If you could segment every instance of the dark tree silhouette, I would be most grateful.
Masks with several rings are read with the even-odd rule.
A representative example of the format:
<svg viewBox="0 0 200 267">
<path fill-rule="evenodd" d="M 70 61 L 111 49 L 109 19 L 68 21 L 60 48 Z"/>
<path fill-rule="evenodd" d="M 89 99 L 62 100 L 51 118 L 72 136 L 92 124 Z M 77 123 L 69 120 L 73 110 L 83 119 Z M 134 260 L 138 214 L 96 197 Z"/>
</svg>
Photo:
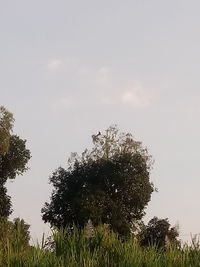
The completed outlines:
<svg viewBox="0 0 200 267">
<path fill-rule="evenodd" d="M 135 142 L 130 134 L 120 134 L 116 127 L 111 127 L 107 130 L 105 135 L 99 134 L 93 136 L 94 147 L 91 151 L 85 150 L 80 158 L 74 153 L 67 170 L 60 168 L 54 172 L 50 180 L 54 188 L 51 197 L 51 203 L 46 203 L 42 211 L 42 216 L 43 220 L 58 228 L 75 225 L 79 227 L 84 227 L 89 218 L 95 226 L 101 223 L 109 224 L 112 229 L 121 235 L 129 235 L 135 221 L 141 219 L 145 213 L 144 210 L 150 200 L 151 194 L 154 189 L 152 184 L 149 179 L 151 165 L 152 161 L 146 150 L 142 146 L 140 142 Z"/>
<path fill-rule="evenodd" d="M 143 230 L 140 235 L 141 235 L 141 240 L 140 242 L 142 246 L 149 246 L 154 245 L 158 248 L 164 248 L 169 243 L 174 243 L 179 244 L 177 238 L 179 235 L 178 231 L 176 227 L 171 227 L 169 222 L 167 218 L 165 219 L 159 219 L 155 216 L 154 218 L 150 220 L 147 226 L 145 226 Z"/>
<path fill-rule="evenodd" d="M 23 174 L 27 169 L 27 163 L 30 158 L 30 151 L 26 147 L 26 140 L 22 140 L 19 136 L 11 134 L 12 128 L 11 128 L 13 120 L 12 114 L 4 109 L 3 110 L 5 113 L 8 112 L 8 114 L 5 119 L 2 115 L 3 120 L 0 119 L 0 123 L 2 120 L 2 125 L 0 125 L 0 148 L 1 146 L 0 153 L 0 210 L 0 216 L 8 217 L 12 213 L 11 206 L 11 198 L 7 194 L 7 190 L 5 186 L 8 179 L 15 179 L 17 175 Z M 1 113 L 2 106 L 0 110 Z M 9 119 L 11 120 L 9 123 Z"/>
</svg>

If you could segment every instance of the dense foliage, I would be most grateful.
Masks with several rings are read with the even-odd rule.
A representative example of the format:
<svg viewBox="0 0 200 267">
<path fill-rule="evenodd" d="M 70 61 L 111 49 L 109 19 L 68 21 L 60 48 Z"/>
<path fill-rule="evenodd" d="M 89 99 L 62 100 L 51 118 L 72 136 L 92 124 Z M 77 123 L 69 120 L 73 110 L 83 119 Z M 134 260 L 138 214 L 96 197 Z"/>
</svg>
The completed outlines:
<svg viewBox="0 0 200 267">
<path fill-rule="evenodd" d="M 168 219 L 159 219 L 155 216 L 154 218 L 150 220 L 147 226 L 144 226 L 144 228 L 140 234 L 141 238 L 140 244 L 143 246 L 149 246 L 156 245 L 157 248 L 163 248 L 167 245 L 165 244 L 173 243 L 177 245 L 179 245 L 177 238 L 179 236 L 178 229 L 175 227 L 170 227 L 170 223 L 169 223 Z"/>
<path fill-rule="evenodd" d="M 18 257 L 23 257 L 23 256 L 30 248 L 29 242 L 30 238 L 30 234 L 29 230 L 30 226 L 22 220 L 18 218 L 14 219 L 14 221 L 9 221 L 8 219 L 4 217 L 0 217 L 0 266 L 9 266 L 9 262 L 10 256 L 13 253 L 18 253 Z M 13 266 L 20 266 L 13 263 L 12 267 Z"/>
<path fill-rule="evenodd" d="M 5 186 L 8 179 L 15 179 L 17 175 L 23 174 L 27 169 L 27 164 L 30 158 L 30 151 L 26 147 L 26 140 L 22 140 L 19 136 L 11 134 L 12 128 L 13 118 L 12 114 L 8 112 L 5 108 L 1 107 L 0 110 L 0 168 L 0 216 L 8 217 L 12 213 L 11 206 L 11 199 L 7 194 L 7 190 Z"/>
<path fill-rule="evenodd" d="M 3 155 L 8 152 L 10 140 L 10 138 L 13 126 L 14 120 L 12 113 L 10 113 L 5 107 L 1 106 L 0 106 L 0 155 Z"/>
<path fill-rule="evenodd" d="M 91 151 L 85 150 L 81 157 L 76 156 L 69 162 L 71 163 L 68 169 L 60 168 L 54 172 L 50 180 L 54 187 L 50 203 L 46 203 L 42 210 L 43 216 L 43 220 L 58 228 L 75 225 L 82 228 L 87 222 L 90 219 L 95 226 L 101 223 L 105 223 L 110 225 L 111 229 L 123 236 L 130 235 L 135 221 L 140 220 L 145 213 L 144 210 L 148 203 L 154 189 L 152 184 L 149 179 L 151 163 L 151 158 L 148 154 L 146 149 L 143 148 L 140 142 L 135 142 L 130 134 L 120 134 L 116 127 L 111 127 L 107 130 L 105 135 L 99 134 L 93 137 L 94 148 Z"/>
<path fill-rule="evenodd" d="M 172 245 L 167 247 L 165 251 L 158 249 L 155 245 L 147 248 L 141 248 L 135 238 L 121 242 L 118 236 L 104 227 L 101 226 L 96 228 L 92 236 L 88 237 L 84 230 L 83 231 L 75 230 L 70 234 L 67 230 L 54 232 L 51 241 L 52 245 L 49 250 L 44 238 L 43 239 L 41 245 L 37 245 L 34 247 L 23 247 L 20 242 L 16 242 L 14 247 L 11 240 L 3 244 L 0 244 L 0 266 L 21 267 L 67 267 L 65 266 L 75 267 L 142 267 L 199 267 L 200 257 L 200 248 L 199 244 L 194 242 L 191 246 L 186 245 L 181 248 Z"/>
<path fill-rule="evenodd" d="M 3 246 L 8 240 L 11 245 L 12 242 L 12 246 L 15 246 L 16 242 L 20 243 L 20 245 L 24 247 L 24 248 L 29 246 L 30 237 L 30 233 L 29 231 L 30 225 L 28 225 L 23 219 L 17 218 L 16 218 L 12 221 L 11 221 L 4 217 L 0 217 L 0 246 Z"/>
</svg>

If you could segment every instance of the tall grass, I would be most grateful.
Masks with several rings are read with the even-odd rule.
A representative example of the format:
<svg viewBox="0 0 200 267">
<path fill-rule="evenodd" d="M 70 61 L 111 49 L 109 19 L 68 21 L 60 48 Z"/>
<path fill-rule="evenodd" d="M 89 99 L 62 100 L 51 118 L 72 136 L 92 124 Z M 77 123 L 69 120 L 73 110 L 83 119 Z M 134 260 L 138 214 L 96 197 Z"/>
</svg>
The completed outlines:
<svg viewBox="0 0 200 267">
<path fill-rule="evenodd" d="M 15 240 L 8 240 L 0 244 L 0 266 L 19 267 L 54 267 L 52 266 L 59 267 L 67 266 L 74 267 L 165 267 L 163 266 L 183 267 L 200 266 L 200 247 L 198 242 L 193 242 L 191 246 L 186 245 L 182 248 L 177 248 L 172 245 L 168 247 L 166 251 L 158 250 L 155 245 L 145 249 L 140 247 L 136 239 L 131 239 L 127 241 L 120 241 L 116 234 L 115 234 L 103 226 L 99 227 L 90 235 L 84 230 L 80 231 L 76 229 L 74 231 L 70 232 L 66 230 L 56 231 L 53 232 L 51 239 L 43 240 L 42 243 L 35 246 L 23 246 L 23 245 L 17 235 Z"/>
</svg>

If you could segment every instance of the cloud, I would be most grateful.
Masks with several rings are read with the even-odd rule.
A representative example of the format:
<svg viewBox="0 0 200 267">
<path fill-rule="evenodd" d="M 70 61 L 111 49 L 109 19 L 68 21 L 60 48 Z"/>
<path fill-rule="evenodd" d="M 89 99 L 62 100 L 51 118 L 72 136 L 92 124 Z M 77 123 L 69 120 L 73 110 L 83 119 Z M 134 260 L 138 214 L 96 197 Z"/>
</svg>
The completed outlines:
<svg viewBox="0 0 200 267">
<path fill-rule="evenodd" d="M 99 68 L 98 73 L 105 75 L 111 73 L 112 71 L 112 69 L 111 68 L 107 66 L 102 66 L 104 67 Z"/>
<path fill-rule="evenodd" d="M 80 105 L 80 103 L 79 99 L 78 99 L 74 96 L 62 96 L 64 97 L 60 97 L 55 100 L 57 101 L 52 101 L 52 108 L 55 110 L 70 110 L 74 108 L 78 105 Z"/>
<path fill-rule="evenodd" d="M 104 94 L 101 99 L 101 103 L 108 106 L 122 107 L 125 106 L 138 109 L 144 108 L 148 108 L 151 105 L 155 95 L 155 91 L 150 88 L 146 87 L 144 87 L 138 83 L 137 84 L 130 86 L 125 87 L 125 89 L 122 89 L 123 85 L 119 86 L 114 85 L 111 84 L 110 90 L 102 90 L 102 94 L 103 92 Z"/>
<path fill-rule="evenodd" d="M 98 85 L 102 86 L 103 84 L 104 86 L 106 85 L 110 82 L 112 71 L 112 69 L 108 66 L 101 66 L 97 68 L 91 68 L 90 66 L 86 65 L 80 65 L 79 72 L 80 75 L 82 79 L 90 81 L 90 84 L 92 81 L 95 85 L 99 86 Z"/>
<path fill-rule="evenodd" d="M 54 109 L 59 109 L 57 110 L 80 108 L 104 106 L 108 108 L 120 108 L 127 107 L 140 109 L 149 107 L 154 99 L 156 91 L 148 87 L 150 86 L 144 86 L 141 82 L 133 81 L 131 83 L 121 79 L 121 75 L 114 69 L 106 65 L 92 67 L 92 66 L 86 64 L 82 64 L 76 60 L 65 60 L 65 65 L 61 59 L 48 60 L 49 61 L 45 68 L 51 71 L 56 71 L 63 67 L 63 74 L 69 73 L 66 83 L 61 90 L 60 98 L 54 99 Z M 72 86 L 74 89 L 70 89 Z"/>
<path fill-rule="evenodd" d="M 63 61 L 60 59 L 52 59 L 50 60 L 49 60 L 47 64 L 45 66 L 45 70 L 54 71 L 56 71 L 60 69 L 63 65 Z"/>
<path fill-rule="evenodd" d="M 137 108 L 143 108 L 147 107 L 151 105 L 153 95 L 152 90 L 146 90 L 142 87 L 141 86 L 137 87 L 138 86 L 134 87 L 133 85 L 133 88 L 129 88 L 122 93 L 120 99 L 121 103 Z"/>
<path fill-rule="evenodd" d="M 107 96 L 101 98 L 101 103 L 105 105 L 112 105 L 113 103 L 112 99 L 109 97 L 105 97 Z"/>
</svg>

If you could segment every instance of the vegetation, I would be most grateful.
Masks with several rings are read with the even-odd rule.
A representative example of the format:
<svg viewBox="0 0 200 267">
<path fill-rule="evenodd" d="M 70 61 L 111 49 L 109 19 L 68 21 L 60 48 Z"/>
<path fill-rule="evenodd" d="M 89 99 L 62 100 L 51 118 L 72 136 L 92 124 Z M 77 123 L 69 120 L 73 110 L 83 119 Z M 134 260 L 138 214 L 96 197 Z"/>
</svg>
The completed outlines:
<svg viewBox="0 0 200 267">
<path fill-rule="evenodd" d="M 156 245 L 157 248 L 164 248 L 166 244 L 173 242 L 173 244 L 179 245 L 179 240 L 178 242 L 177 238 L 179 235 L 177 227 L 171 227 L 170 229 L 170 224 L 168 220 L 169 219 L 159 219 L 156 217 L 150 220 L 147 226 L 144 226 L 142 230 L 139 235 L 140 235 L 140 245 L 148 247 L 146 246 Z"/>
<path fill-rule="evenodd" d="M 16 218 L 12 221 L 7 220 L 7 218 L 3 217 L 1 217 L 0 220 L 0 242 L 1 246 L 8 241 L 14 247 L 15 246 L 15 242 L 19 242 L 22 247 L 28 247 L 29 245 L 30 237 L 30 233 L 29 231 L 30 225 L 27 224 L 23 219 L 17 218 Z"/>
<path fill-rule="evenodd" d="M 10 196 L 7 195 L 7 190 L 5 186 L 8 179 L 15 179 L 17 175 L 23 174 L 27 169 L 27 163 L 30 158 L 30 151 L 26 147 L 26 140 L 22 140 L 19 136 L 12 134 L 13 123 L 14 123 L 13 115 L 4 108 L 5 107 L 0 107 L 0 216 L 8 217 L 12 211 L 11 206 L 11 201 Z"/>
<path fill-rule="evenodd" d="M 137 240 L 133 238 L 122 242 L 117 235 L 103 226 L 99 226 L 94 232 L 92 236 L 88 236 L 85 230 L 81 230 L 74 229 L 73 232 L 66 230 L 55 231 L 52 237 L 51 244 L 45 243 L 44 238 L 41 245 L 37 245 L 33 247 L 22 247 L 19 241 L 14 247 L 9 241 L 1 245 L 0 250 L 0 266 L 18 267 L 54 267 L 62 267 L 66 266 L 75 267 L 127 267 L 127 266 L 134 267 L 169 267 L 167 266 L 182 267 L 199 266 L 200 258 L 200 248 L 198 244 L 194 242 L 191 246 L 185 246 L 182 248 L 178 248 L 172 244 L 168 246 L 166 250 L 160 249 L 153 245 L 147 248 L 141 248 Z"/>
<path fill-rule="evenodd" d="M 9 148 L 10 139 L 13 126 L 14 121 L 13 114 L 8 111 L 5 107 L 1 106 L 0 107 L 0 155 L 3 155 L 8 152 Z"/>
<path fill-rule="evenodd" d="M 161 267 L 169 266 L 184 267 L 200 266 L 200 244 L 193 239 L 192 246 L 182 245 L 178 239 L 178 231 L 176 227 L 171 227 L 168 219 L 159 219 L 155 217 L 145 226 L 142 221 L 147 205 L 155 188 L 150 181 L 150 172 L 152 164 L 151 157 L 141 143 L 134 140 L 131 134 L 120 133 L 116 127 L 111 127 L 107 129 L 105 134 L 92 135 L 93 147 L 90 151 L 86 149 L 80 157 L 74 152 L 69 160 L 67 169 L 60 168 L 54 172 L 50 180 L 54 187 L 50 203 L 46 203 L 42 211 L 44 221 L 50 223 L 52 227 L 52 235 L 45 240 L 44 235 L 41 244 L 30 246 L 30 226 L 23 219 L 17 218 L 12 221 L 7 220 L 11 210 L 11 201 L 5 186 L 7 179 L 15 179 L 17 175 L 23 174 L 27 169 L 27 164 L 30 158 L 30 152 L 26 147 L 26 141 L 12 133 L 14 120 L 13 115 L 3 107 L 0 107 L 0 266 L 19 267 L 62 267 L 66 266 L 77 267 Z"/>
<path fill-rule="evenodd" d="M 21 255 L 30 249 L 29 241 L 30 239 L 30 233 L 29 231 L 30 225 L 26 224 L 24 221 L 19 218 L 14 219 L 14 221 L 9 221 L 4 217 L 0 217 L 0 266 L 4 266 L 8 259 L 9 253 L 16 252 L 17 252 L 19 256 Z"/>
<path fill-rule="evenodd" d="M 154 188 L 150 180 L 151 158 L 146 149 L 142 147 L 141 143 L 134 141 L 131 134 L 120 133 L 116 127 L 111 127 L 107 129 L 105 134 L 100 133 L 93 137 L 93 142 L 94 146 L 91 151 L 85 150 L 80 158 L 76 153 L 69 161 L 69 165 L 67 170 L 60 168 L 54 172 L 50 180 L 54 187 L 50 203 L 46 203 L 42 210 L 44 222 L 48 222 L 53 226 L 60 228 L 70 227 L 74 224 L 82 229 L 89 219 L 96 226 L 102 223 L 108 224 L 114 232 L 116 232 L 123 236 L 129 236 L 134 229 L 134 223 L 142 219 L 145 213 L 144 211 L 149 201 Z"/>
</svg>

